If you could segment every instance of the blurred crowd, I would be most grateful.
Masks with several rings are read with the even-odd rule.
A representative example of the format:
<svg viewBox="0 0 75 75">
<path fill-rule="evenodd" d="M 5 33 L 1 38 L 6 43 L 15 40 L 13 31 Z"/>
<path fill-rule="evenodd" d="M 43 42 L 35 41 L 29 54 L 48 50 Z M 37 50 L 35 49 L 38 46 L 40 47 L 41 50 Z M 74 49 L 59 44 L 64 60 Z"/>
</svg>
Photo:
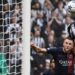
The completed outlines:
<svg viewBox="0 0 75 75">
<path fill-rule="evenodd" d="M 4 54 L 6 61 L 6 62 L 8 69 L 8 75 L 21 75 L 21 66 L 22 62 L 21 58 L 22 54 L 22 0 L 0 0 L 0 51 L 3 55 Z M 7 75 L 6 73 L 5 75 Z"/>
<path fill-rule="evenodd" d="M 63 43 L 63 40 L 68 36 L 68 32 L 67 29 L 69 25 L 73 22 L 74 22 L 74 21 L 73 17 L 72 19 L 70 13 L 67 12 L 66 5 L 70 0 L 31 0 L 31 42 L 32 42 L 37 46 L 42 48 L 55 47 L 62 47 Z M 47 55 L 49 54 L 36 53 L 32 48 L 31 50 L 31 75 L 55 75 L 55 63 L 52 55 L 51 54 Z"/>
</svg>

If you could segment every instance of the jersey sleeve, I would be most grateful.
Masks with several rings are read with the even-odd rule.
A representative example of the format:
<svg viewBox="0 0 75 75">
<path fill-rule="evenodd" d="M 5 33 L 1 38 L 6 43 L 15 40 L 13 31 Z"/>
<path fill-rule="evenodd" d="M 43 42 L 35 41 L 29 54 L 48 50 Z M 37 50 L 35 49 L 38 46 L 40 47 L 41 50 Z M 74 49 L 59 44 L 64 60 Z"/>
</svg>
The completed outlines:
<svg viewBox="0 0 75 75">
<path fill-rule="evenodd" d="M 51 48 L 47 48 L 47 53 L 52 53 L 63 52 L 63 48 L 61 47 L 49 47 Z"/>
</svg>

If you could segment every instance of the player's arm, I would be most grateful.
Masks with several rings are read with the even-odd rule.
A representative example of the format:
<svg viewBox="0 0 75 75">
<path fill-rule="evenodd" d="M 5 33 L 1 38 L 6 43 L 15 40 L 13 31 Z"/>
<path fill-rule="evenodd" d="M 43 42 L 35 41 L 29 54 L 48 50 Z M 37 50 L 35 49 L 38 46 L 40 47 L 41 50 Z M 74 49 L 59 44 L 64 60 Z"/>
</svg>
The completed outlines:
<svg viewBox="0 0 75 75">
<path fill-rule="evenodd" d="M 38 52 L 46 53 L 44 52 L 51 53 L 55 53 L 60 52 L 61 48 L 56 47 L 52 47 L 45 49 L 47 48 L 40 48 L 37 46 L 33 44 L 31 44 L 31 48 Z"/>
<path fill-rule="evenodd" d="M 41 52 L 44 53 L 48 51 L 44 48 L 38 48 L 40 47 L 33 45 L 35 44 L 31 44 L 31 48 L 38 52 Z"/>
</svg>

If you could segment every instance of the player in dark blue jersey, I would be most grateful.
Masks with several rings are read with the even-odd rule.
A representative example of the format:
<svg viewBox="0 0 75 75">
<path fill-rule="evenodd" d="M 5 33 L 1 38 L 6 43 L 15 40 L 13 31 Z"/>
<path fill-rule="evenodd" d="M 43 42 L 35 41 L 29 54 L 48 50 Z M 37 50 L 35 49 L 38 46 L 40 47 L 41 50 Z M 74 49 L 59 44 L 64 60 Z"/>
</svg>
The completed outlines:
<svg viewBox="0 0 75 75">
<path fill-rule="evenodd" d="M 39 48 L 33 44 L 31 44 L 31 47 L 35 49 L 34 50 L 38 51 L 36 52 L 41 52 L 46 53 L 44 52 L 51 53 L 52 54 L 55 60 L 56 70 L 56 75 L 73 75 L 73 70 L 74 62 L 73 64 L 74 60 L 74 52 L 73 54 L 74 43 L 72 39 L 68 38 L 66 38 L 63 43 L 63 47 L 51 47 L 46 49 L 44 48 Z"/>
</svg>

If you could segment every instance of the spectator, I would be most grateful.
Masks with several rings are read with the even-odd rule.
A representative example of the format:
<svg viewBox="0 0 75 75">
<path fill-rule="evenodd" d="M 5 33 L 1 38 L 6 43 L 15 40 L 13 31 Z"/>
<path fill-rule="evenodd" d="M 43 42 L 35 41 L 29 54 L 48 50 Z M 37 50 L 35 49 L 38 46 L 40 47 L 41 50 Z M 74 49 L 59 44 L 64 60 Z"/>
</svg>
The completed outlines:
<svg viewBox="0 0 75 75">
<path fill-rule="evenodd" d="M 10 51 L 10 63 L 11 65 L 9 69 L 12 74 L 13 71 L 13 74 L 16 74 L 15 71 L 18 73 L 19 71 L 19 74 L 18 75 L 22 74 L 21 73 L 21 64 L 22 60 L 21 62 L 22 50 L 22 40 L 21 39 L 17 39 L 17 42 L 16 40 L 12 46 L 11 44 Z M 11 67 L 12 66 L 14 67 Z"/>
<path fill-rule="evenodd" d="M 37 18 L 35 20 L 36 24 L 40 26 L 41 27 L 42 27 L 47 23 L 45 17 L 45 15 L 43 11 L 39 11 L 37 14 Z"/>
<path fill-rule="evenodd" d="M 39 27 L 40 26 L 36 26 L 34 29 L 34 34 L 33 35 L 32 42 L 35 42 L 33 43 L 42 48 L 46 47 L 45 46 L 45 44 L 44 40 L 40 35 L 40 31 L 41 31 Z"/>
<path fill-rule="evenodd" d="M 50 59 L 46 59 L 45 68 L 44 73 L 43 71 L 43 75 L 55 75 L 55 70 L 54 72 L 55 65 L 54 60 L 52 63 Z"/>
<path fill-rule="evenodd" d="M 45 47 L 48 47 L 48 38 L 47 38 L 50 33 L 50 27 L 47 25 L 46 25 L 42 27 L 41 30 L 41 36 L 44 38 L 45 42 Z"/>
<path fill-rule="evenodd" d="M 44 5 L 44 9 L 43 9 L 46 15 L 47 21 L 48 22 L 51 17 L 51 12 L 53 8 L 52 3 L 51 4 L 50 0 L 45 0 Z M 49 2 L 48 3 L 48 1 L 49 1 Z"/>
<path fill-rule="evenodd" d="M 42 9 L 41 8 L 41 5 L 38 0 L 34 1 L 34 4 L 32 4 L 31 9 L 38 10 Z"/>
<path fill-rule="evenodd" d="M 68 36 L 68 32 L 67 29 L 68 27 L 73 21 L 70 16 L 66 16 L 64 20 L 65 20 L 64 23 L 64 27 L 65 25 L 64 30 L 66 32 L 66 36 Z"/>
<path fill-rule="evenodd" d="M 63 46 L 63 42 L 64 40 L 67 36 L 66 37 L 66 32 L 64 31 L 62 31 L 60 38 L 57 38 L 55 44 L 56 42 L 56 47 L 62 47 Z"/>
<path fill-rule="evenodd" d="M 12 24 L 9 24 L 11 25 L 7 28 L 6 33 L 7 34 L 9 34 L 10 41 L 15 40 L 16 40 L 16 38 L 20 37 L 19 33 L 21 32 L 21 27 L 20 27 L 18 23 L 17 25 L 17 21 L 15 16 L 13 19 L 12 17 Z"/>
<path fill-rule="evenodd" d="M 16 72 L 18 73 L 19 71 L 19 75 L 21 75 L 22 64 L 21 66 L 22 62 L 22 52 L 23 48 L 22 47 L 23 43 L 22 45 L 22 39 L 20 37 L 18 40 L 17 38 L 16 44 L 17 44 L 16 57 L 16 62 L 17 60 L 16 65 Z"/>
<path fill-rule="evenodd" d="M 56 46 L 55 43 L 55 35 L 54 31 L 51 30 L 49 35 L 48 36 L 48 47 L 52 47 Z"/>
<path fill-rule="evenodd" d="M 55 35 L 56 38 L 60 37 L 62 29 L 62 23 L 60 19 L 59 21 L 58 15 L 54 10 L 52 13 L 52 16 L 49 22 L 48 23 L 48 24 L 53 31 L 54 29 Z"/>
<path fill-rule="evenodd" d="M 63 21 L 65 14 L 66 16 L 66 11 L 65 11 L 63 2 L 61 1 L 59 1 L 58 4 L 58 8 L 55 9 L 55 11 L 58 15 L 58 18 L 62 21 Z"/>
<path fill-rule="evenodd" d="M 45 0 L 38 0 L 41 5 L 42 10 L 44 5 Z"/>
</svg>

